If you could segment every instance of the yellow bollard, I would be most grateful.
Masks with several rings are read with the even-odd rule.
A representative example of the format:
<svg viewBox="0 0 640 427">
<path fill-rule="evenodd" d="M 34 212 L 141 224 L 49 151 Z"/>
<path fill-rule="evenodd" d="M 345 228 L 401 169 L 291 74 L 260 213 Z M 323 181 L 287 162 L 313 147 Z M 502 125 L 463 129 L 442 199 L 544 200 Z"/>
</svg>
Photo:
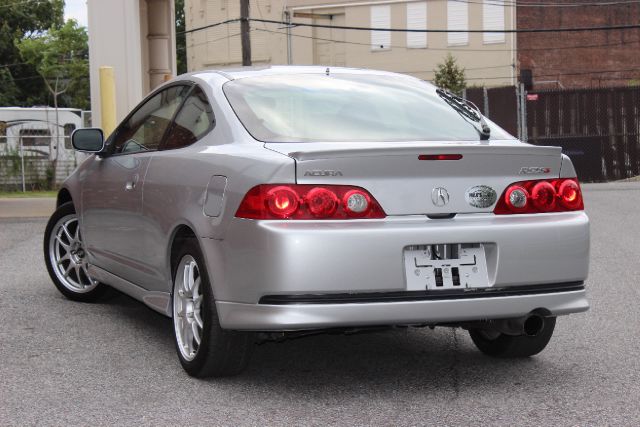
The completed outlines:
<svg viewBox="0 0 640 427">
<path fill-rule="evenodd" d="M 106 139 L 112 133 L 116 126 L 116 105 L 115 82 L 114 70 L 113 67 L 105 66 L 101 66 L 99 70 L 100 82 L 101 115 L 101 125 Z"/>
</svg>

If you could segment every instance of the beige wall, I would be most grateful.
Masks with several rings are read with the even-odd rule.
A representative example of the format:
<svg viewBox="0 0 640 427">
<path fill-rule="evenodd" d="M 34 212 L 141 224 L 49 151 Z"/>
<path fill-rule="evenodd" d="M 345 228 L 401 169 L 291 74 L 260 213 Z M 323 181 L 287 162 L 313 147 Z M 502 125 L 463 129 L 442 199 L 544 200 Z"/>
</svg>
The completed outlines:
<svg viewBox="0 0 640 427">
<path fill-rule="evenodd" d="M 101 123 L 99 72 L 100 66 L 110 66 L 114 68 L 116 84 L 116 117 L 119 122 L 149 92 L 168 77 L 174 76 L 176 68 L 175 49 L 174 0 L 88 0 L 88 14 L 90 66 L 90 82 L 93 125 L 99 127 Z"/>
<path fill-rule="evenodd" d="M 433 70 L 441 63 L 447 52 L 451 52 L 465 69 L 469 85 L 480 85 L 495 86 L 515 84 L 515 74 L 513 70 L 515 42 L 513 34 L 506 34 L 504 43 L 484 44 L 482 33 L 470 33 L 468 46 L 447 46 L 447 33 L 427 33 L 427 49 L 406 48 L 406 34 L 401 32 L 391 32 L 391 48 L 383 51 L 372 50 L 370 46 L 371 36 L 369 31 L 345 30 L 302 27 L 296 27 L 291 30 L 292 64 L 342 65 L 386 70 L 410 74 L 423 79 L 432 80 L 434 76 Z M 278 20 L 284 19 L 284 10 L 290 11 L 293 22 L 370 27 L 370 4 L 389 4 L 391 9 L 391 26 L 397 28 L 407 28 L 406 7 L 407 0 L 371 1 L 350 0 L 345 1 L 317 0 L 251 0 L 250 17 Z M 239 24 L 233 23 L 194 33 L 187 38 L 188 61 L 190 70 L 241 65 Z M 252 56 L 254 64 L 287 64 L 287 41 L 286 30 L 277 25 L 251 22 Z M 186 0 L 187 29 L 194 28 L 239 17 L 239 0 Z M 447 2 L 443 0 L 428 0 L 427 5 L 427 29 L 447 29 Z M 469 3 L 469 29 L 483 29 L 482 3 Z M 513 28 L 515 8 L 505 7 L 505 29 Z M 332 15 L 332 19 L 310 19 L 302 17 L 295 17 L 295 13 L 311 13 L 319 15 Z M 320 39 L 344 41 L 349 43 L 328 42 Z"/>
</svg>

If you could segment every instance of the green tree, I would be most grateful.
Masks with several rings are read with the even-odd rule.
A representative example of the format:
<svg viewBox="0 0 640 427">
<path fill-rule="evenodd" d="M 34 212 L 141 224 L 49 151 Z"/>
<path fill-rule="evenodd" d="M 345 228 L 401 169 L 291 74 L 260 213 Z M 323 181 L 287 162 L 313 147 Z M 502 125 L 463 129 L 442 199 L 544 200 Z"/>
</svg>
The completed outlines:
<svg viewBox="0 0 640 427">
<path fill-rule="evenodd" d="M 59 105 L 59 96 L 64 94 L 66 99 L 77 103 L 74 107 L 88 109 L 89 105 L 89 97 L 87 80 L 89 76 L 88 49 L 88 37 L 85 27 L 79 27 L 75 20 L 68 20 L 64 25 L 58 28 L 51 28 L 49 31 L 18 40 L 16 43 L 23 61 L 34 66 L 53 98 L 55 108 Z"/>
<path fill-rule="evenodd" d="M 18 40 L 16 44 L 24 61 L 34 66 L 52 96 L 56 113 L 56 140 L 59 145 L 58 100 L 61 95 L 71 96 L 78 103 L 76 107 L 87 109 L 89 104 L 88 83 L 89 69 L 87 48 L 88 40 L 86 29 L 78 26 L 76 20 L 68 20 L 64 25 L 58 28 L 52 28 L 46 32 Z M 59 149 L 57 149 L 53 162 L 53 172 L 56 177 L 57 160 Z"/>
<path fill-rule="evenodd" d="M 449 90 L 451 92 L 461 96 L 463 91 L 466 87 L 465 74 L 465 69 L 460 67 L 457 63 L 455 58 L 448 52 L 443 64 L 438 64 L 437 70 L 434 70 L 435 74 L 434 84 L 439 87 Z"/>
<path fill-rule="evenodd" d="M 182 74 L 187 72 L 186 43 L 186 36 L 184 33 L 186 27 L 185 24 L 185 11 L 184 0 L 175 0 L 175 14 L 176 36 L 177 66 L 177 75 Z"/>
<path fill-rule="evenodd" d="M 0 0 L 0 106 L 29 106 L 47 103 L 47 91 L 43 81 L 39 77 L 34 66 L 22 60 L 14 41 L 40 33 L 52 27 L 60 27 L 63 23 L 64 0 L 34 0 L 30 1 Z"/>
</svg>

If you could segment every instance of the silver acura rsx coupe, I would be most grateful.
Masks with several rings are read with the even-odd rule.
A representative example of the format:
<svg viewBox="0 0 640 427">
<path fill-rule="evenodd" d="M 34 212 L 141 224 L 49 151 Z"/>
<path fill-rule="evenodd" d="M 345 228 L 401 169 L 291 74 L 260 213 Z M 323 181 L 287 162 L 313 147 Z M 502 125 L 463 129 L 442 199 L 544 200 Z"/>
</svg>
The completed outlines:
<svg viewBox="0 0 640 427">
<path fill-rule="evenodd" d="M 484 117 L 473 104 L 421 80 L 388 72 L 324 67 L 273 67 L 232 71 L 205 71 L 183 75 L 155 90 L 132 111 L 105 141 L 99 129 L 77 129 L 72 138 L 75 149 L 93 154 L 66 180 L 58 195 L 57 208 L 45 229 L 44 254 L 49 274 L 60 292 L 76 301 L 96 301 L 112 286 L 171 318 L 179 360 L 188 374 L 200 377 L 238 374 L 247 364 L 253 343 L 325 332 L 356 332 L 391 326 L 444 326 L 465 328 L 480 351 L 495 357 L 527 357 L 541 352 L 552 337 L 557 316 L 585 311 L 589 307 L 584 288 L 589 262 L 589 221 L 583 209 L 582 193 L 572 163 L 557 147 L 532 146 L 517 140 Z"/>
</svg>

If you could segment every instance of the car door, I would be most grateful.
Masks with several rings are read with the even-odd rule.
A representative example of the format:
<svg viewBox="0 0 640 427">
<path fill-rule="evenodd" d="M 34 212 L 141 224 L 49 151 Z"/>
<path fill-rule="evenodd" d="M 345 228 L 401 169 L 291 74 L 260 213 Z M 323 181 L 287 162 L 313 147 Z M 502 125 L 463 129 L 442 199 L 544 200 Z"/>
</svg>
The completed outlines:
<svg viewBox="0 0 640 427">
<path fill-rule="evenodd" d="M 143 101 L 122 123 L 108 140 L 109 155 L 103 158 L 95 158 L 82 177 L 82 230 L 89 254 L 91 263 L 133 283 L 139 283 L 145 269 L 144 265 L 140 263 L 140 253 L 145 250 L 144 241 L 139 237 L 145 233 L 140 215 L 142 208 L 142 190 L 145 173 L 153 155 L 158 148 L 176 112 L 190 90 L 190 85 L 174 85 L 160 91 Z"/>
<path fill-rule="evenodd" d="M 227 178 L 218 176 L 215 165 L 211 161 L 212 155 L 203 155 L 200 150 L 187 148 L 212 131 L 215 124 L 212 108 L 203 90 L 195 85 L 192 91 L 177 114 L 160 149 L 154 156 L 148 168 L 144 184 L 143 216 L 145 235 L 145 251 L 140 254 L 147 273 L 143 279 L 142 286 L 149 290 L 167 292 L 169 265 L 167 261 L 167 251 L 173 231 L 177 224 L 187 222 L 197 230 L 201 221 L 207 221 L 207 216 L 203 215 L 203 195 L 212 179 L 222 192 Z"/>
</svg>

